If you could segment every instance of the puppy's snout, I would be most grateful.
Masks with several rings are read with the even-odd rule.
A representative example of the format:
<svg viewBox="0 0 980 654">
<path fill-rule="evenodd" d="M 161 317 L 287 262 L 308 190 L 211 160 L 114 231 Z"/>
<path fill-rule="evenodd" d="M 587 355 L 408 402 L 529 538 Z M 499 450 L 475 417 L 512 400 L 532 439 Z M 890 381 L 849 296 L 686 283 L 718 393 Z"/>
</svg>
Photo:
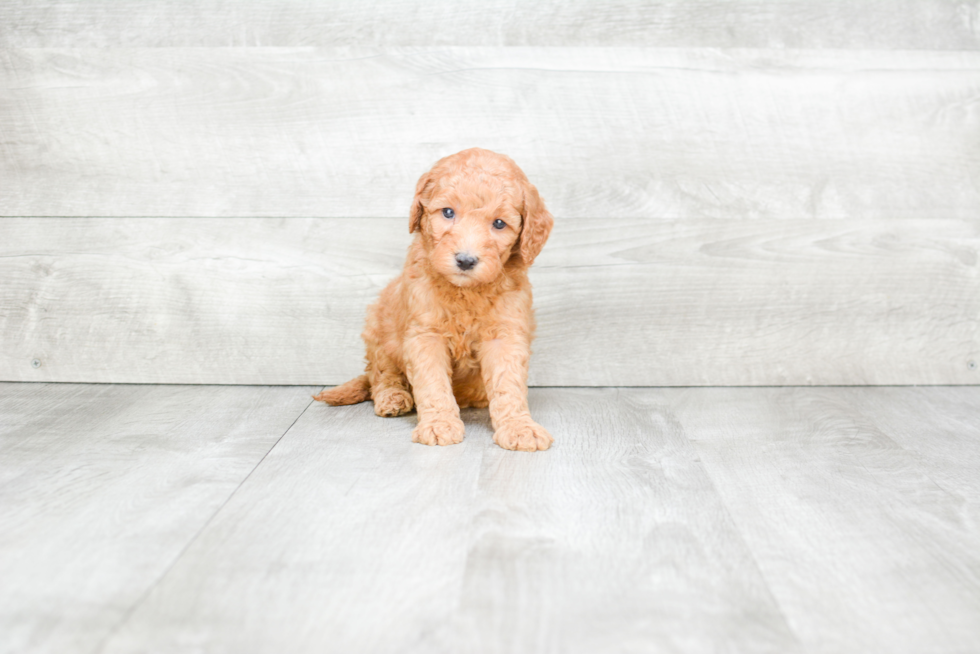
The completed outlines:
<svg viewBox="0 0 980 654">
<path fill-rule="evenodd" d="M 456 263 L 458 268 L 463 271 L 467 271 L 473 268 L 478 263 L 479 259 L 467 253 L 457 253 L 455 257 Z"/>
</svg>

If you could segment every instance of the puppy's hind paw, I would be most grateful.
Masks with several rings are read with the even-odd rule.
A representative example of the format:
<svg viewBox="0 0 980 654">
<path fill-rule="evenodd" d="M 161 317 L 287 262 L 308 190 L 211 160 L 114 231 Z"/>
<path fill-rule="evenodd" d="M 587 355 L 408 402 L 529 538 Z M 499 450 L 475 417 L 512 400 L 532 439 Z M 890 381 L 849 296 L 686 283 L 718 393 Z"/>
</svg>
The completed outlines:
<svg viewBox="0 0 980 654">
<path fill-rule="evenodd" d="M 412 438 L 413 442 L 429 445 L 448 445 L 460 443 L 464 437 L 464 426 L 461 420 L 456 419 L 442 419 L 421 421 L 412 432 Z"/>
<path fill-rule="evenodd" d="M 385 417 L 393 417 L 403 415 L 412 411 L 414 407 L 414 403 L 412 395 L 408 391 L 401 389 L 389 389 L 378 390 L 373 399 L 375 412 L 378 416 Z"/>
<path fill-rule="evenodd" d="M 548 431 L 532 420 L 504 424 L 494 432 L 494 441 L 501 447 L 508 450 L 529 451 L 541 451 L 549 449 L 554 440 Z"/>
</svg>

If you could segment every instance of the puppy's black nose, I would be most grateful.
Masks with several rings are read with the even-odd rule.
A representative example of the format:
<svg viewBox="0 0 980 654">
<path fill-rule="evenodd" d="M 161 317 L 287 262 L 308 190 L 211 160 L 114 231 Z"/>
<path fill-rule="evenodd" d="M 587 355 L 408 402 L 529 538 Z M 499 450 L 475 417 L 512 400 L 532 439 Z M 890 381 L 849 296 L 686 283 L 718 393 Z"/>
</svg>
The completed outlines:
<svg viewBox="0 0 980 654">
<path fill-rule="evenodd" d="M 470 270 L 472 268 L 478 263 L 478 258 L 477 258 L 465 253 L 458 253 L 455 257 L 458 268 L 464 271 Z"/>
</svg>

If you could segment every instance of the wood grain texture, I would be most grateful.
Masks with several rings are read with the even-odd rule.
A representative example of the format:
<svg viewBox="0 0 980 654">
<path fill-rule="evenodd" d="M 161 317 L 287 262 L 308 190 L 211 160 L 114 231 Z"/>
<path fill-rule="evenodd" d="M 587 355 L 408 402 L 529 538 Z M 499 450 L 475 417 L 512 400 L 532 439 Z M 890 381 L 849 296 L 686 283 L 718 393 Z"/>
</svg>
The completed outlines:
<svg viewBox="0 0 980 654">
<path fill-rule="evenodd" d="M 107 644 L 103 652 L 132 652 L 152 643 L 153 652 L 411 652 L 454 611 L 462 578 L 481 460 L 490 436 L 484 432 L 452 447 L 427 447 L 410 442 L 415 415 L 391 419 L 377 418 L 368 404 L 339 408 L 318 404 L 306 412 L 169 573 Z"/>
<path fill-rule="evenodd" d="M 977 384 L 980 373 L 969 362 L 980 362 L 980 222 L 943 220 L 835 221 L 619 221 L 561 220 L 532 271 L 539 328 L 531 365 L 531 384 L 543 386 L 861 384 Z M 399 270 L 410 238 L 403 219 L 140 219 L 53 218 L 0 220 L 0 379 L 24 381 L 311 384 L 344 382 L 362 369 L 361 331 L 367 306 Z"/>
<path fill-rule="evenodd" d="M 657 393 L 646 389 L 535 389 L 530 394 L 532 414 L 557 438 L 552 450 L 540 456 L 514 456 L 487 440 L 458 613 L 436 635 L 437 651 L 512 654 L 546 652 L 802 652 L 727 512 L 670 407 Z"/>
<path fill-rule="evenodd" d="M 530 408 L 557 437 L 553 450 L 532 454 L 505 452 L 493 445 L 486 410 L 466 410 L 467 439 L 457 447 L 429 448 L 409 442 L 414 416 L 381 420 L 366 406 L 308 408 L 176 560 L 159 548 L 196 501 L 183 486 L 185 501 L 149 502 L 165 469 L 214 478 L 230 470 L 227 446 L 270 410 L 281 420 L 297 412 L 289 395 L 309 389 L 143 387 L 0 384 L 0 465 L 5 619 L 0 645 L 5 651 L 206 652 L 589 652 L 604 651 L 763 652 L 969 652 L 980 637 L 980 533 L 978 529 L 980 388 L 531 389 Z M 139 601 L 105 592 L 129 572 L 135 542 L 140 556 L 167 571 Z M 112 480 L 144 478 L 125 504 L 105 500 L 120 488 Z M 92 615 L 126 615 L 107 639 Z M 203 439 L 193 471 L 174 452 Z M 24 639 L 25 625 L 43 625 L 35 640 Z M 23 601 L 24 588 L 46 600 L 42 605 Z M 215 425 L 226 425 L 241 419 L 231 439 Z M 25 566 L 46 557 L 57 563 Z M 246 418 L 241 406 L 258 404 Z"/>
<path fill-rule="evenodd" d="M 232 46 L 439 45 L 524 46 L 602 46 L 860 48 L 903 49 L 980 49 L 980 11 L 975 0 L 834 0 L 815 3 L 804 0 L 658 0 L 652 1 L 616 0 L 599 3 L 582 0 L 553 0 L 531 3 L 497 0 L 485 1 L 381 0 L 368 4 L 334 1 L 287 0 L 235 3 L 212 0 L 140 2 L 103 0 L 95 1 L 6 0 L 0 15 L 0 47 Z"/>
<path fill-rule="evenodd" d="M 800 650 L 690 446 L 663 406 L 642 399 L 643 392 L 542 389 L 531 392 L 531 410 L 557 437 L 555 450 L 538 454 L 504 452 L 492 442 L 486 411 L 466 410 L 467 436 L 463 445 L 432 449 L 409 442 L 414 417 L 386 420 L 375 417 L 368 407 L 310 408 L 107 645 L 106 653 L 138 651 L 149 642 L 155 652 L 476 652 L 719 651 L 793 652 Z"/>
<path fill-rule="evenodd" d="M 164 573 L 310 402 L 308 388 L 277 388 L 0 384 L 0 579 L 0 652 L 94 652 L 115 626 Z"/>
<path fill-rule="evenodd" d="M 437 158 L 475 144 L 512 155 L 538 186 L 553 213 L 561 217 L 694 219 L 699 218 L 975 218 L 980 204 L 980 115 L 974 110 L 980 89 L 980 52 L 735 50 L 641 48 L 517 47 L 0 49 L 0 180 L 0 216 L 278 216 L 387 217 L 404 215 L 416 180 Z"/>
<path fill-rule="evenodd" d="M 974 524 L 980 524 L 980 454 L 980 420 L 977 415 L 979 391 L 975 388 L 928 387 L 913 390 L 892 388 L 854 389 L 853 397 L 861 408 L 861 414 L 870 425 L 916 457 L 918 467 L 960 505 L 960 512 Z"/>
<path fill-rule="evenodd" d="M 980 640 L 980 530 L 976 519 L 979 497 L 975 484 L 945 487 L 954 473 L 932 478 L 942 460 L 960 459 L 962 470 L 977 462 L 976 429 L 959 421 L 964 415 L 975 426 L 980 414 L 980 389 L 949 389 L 960 416 L 948 416 L 933 399 L 946 395 L 941 388 L 924 393 L 918 389 L 706 389 L 696 392 L 675 391 L 678 420 L 683 424 L 793 630 L 809 652 L 880 651 L 917 653 L 972 651 Z M 893 436 L 898 417 L 904 420 L 898 442 Z M 906 449 L 913 433 L 917 444 Z M 976 480 L 979 471 L 974 467 L 969 473 Z"/>
</svg>

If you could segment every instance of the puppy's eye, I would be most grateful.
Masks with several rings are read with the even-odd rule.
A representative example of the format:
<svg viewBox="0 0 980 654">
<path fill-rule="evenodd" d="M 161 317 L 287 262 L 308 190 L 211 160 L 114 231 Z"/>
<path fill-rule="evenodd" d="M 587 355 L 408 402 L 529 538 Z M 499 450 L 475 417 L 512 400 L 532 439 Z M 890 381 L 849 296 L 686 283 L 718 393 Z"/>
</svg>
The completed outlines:
<svg viewBox="0 0 980 654">
<path fill-rule="evenodd" d="M 503 229 L 507 226 L 505 222 L 502 220 L 498 218 L 491 224 L 494 228 L 499 230 Z"/>
<path fill-rule="evenodd" d="M 453 219 L 455 215 L 455 213 L 453 209 L 449 208 L 443 208 L 442 211 L 443 216 L 448 219 Z"/>
</svg>

